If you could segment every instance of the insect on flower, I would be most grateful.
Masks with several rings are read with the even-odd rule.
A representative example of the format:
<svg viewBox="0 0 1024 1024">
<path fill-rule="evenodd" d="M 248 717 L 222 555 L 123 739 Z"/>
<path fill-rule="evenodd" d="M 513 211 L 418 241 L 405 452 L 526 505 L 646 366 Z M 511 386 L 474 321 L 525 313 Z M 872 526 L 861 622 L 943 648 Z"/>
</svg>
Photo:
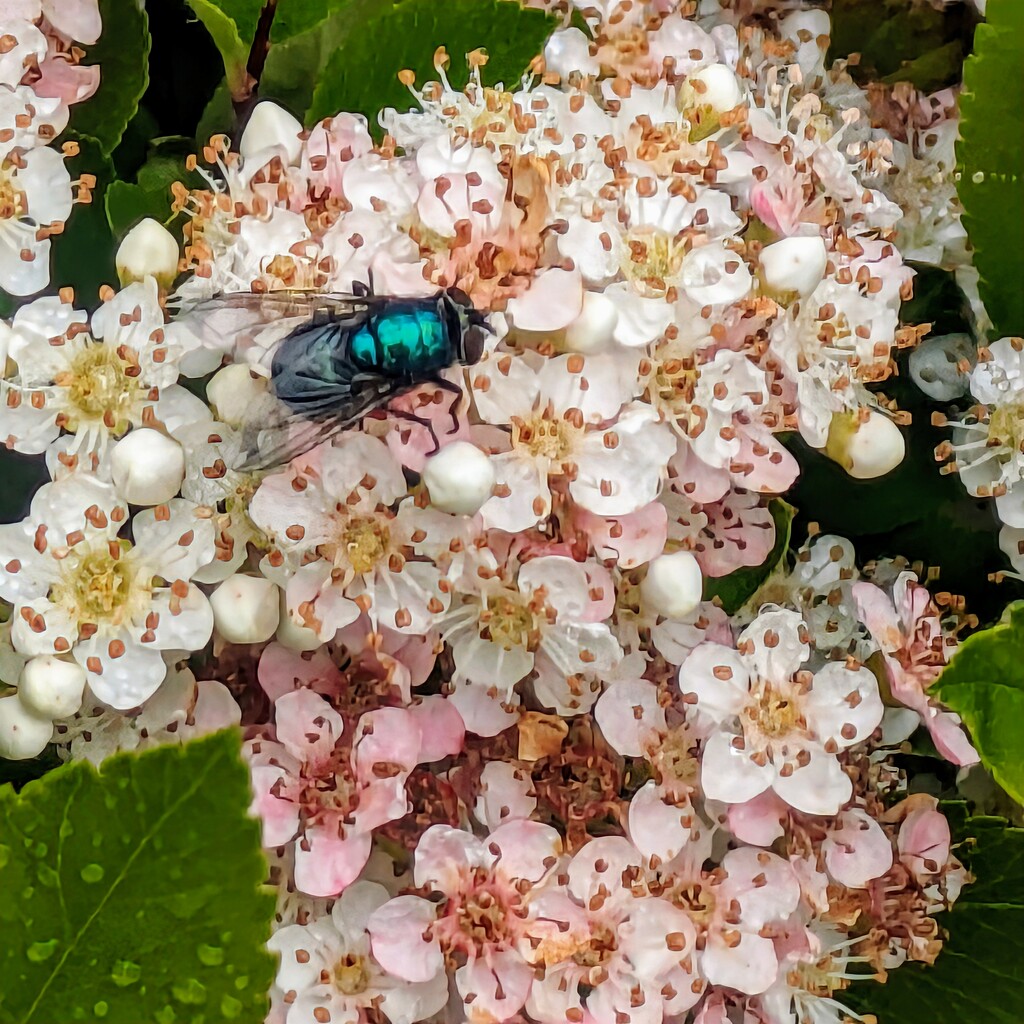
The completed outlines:
<svg viewBox="0 0 1024 1024">
<path fill-rule="evenodd" d="M 280 342 L 273 355 L 266 399 L 252 403 L 241 433 L 235 468 L 242 470 L 265 469 L 287 462 L 359 421 L 365 415 L 420 385 L 431 383 L 461 399 L 461 389 L 441 375 L 452 365 L 472 365 L 481 358 L 488 325 L 463 292 L 451 288 L 426 299 L 375 295 L 363 285 L 350 294 L 289 291 L 261 293 L 249 292 L 228 293 L 198 305 L 191 313 L 201 319 L 227 309 L 255 315 L 268 324 L 295 319 L 298 323 Z M 394 415 L 426 425 L 437 442 L 429 421 L 410 413 L 393 411 Z"/>
</svg>

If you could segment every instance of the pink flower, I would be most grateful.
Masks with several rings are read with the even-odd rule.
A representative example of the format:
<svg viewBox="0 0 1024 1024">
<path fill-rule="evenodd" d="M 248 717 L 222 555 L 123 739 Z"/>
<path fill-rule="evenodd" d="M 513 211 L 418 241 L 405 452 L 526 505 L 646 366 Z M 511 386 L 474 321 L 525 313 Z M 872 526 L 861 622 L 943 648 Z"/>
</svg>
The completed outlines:
<svg viewBox="0 0 1024 1024">
<path fill-rule="evenodd" d="M 746 802 L 770 788 L 794 808 L 812 814 L 835 814 L 851 795 L 852 785 L 835 754 L 868 737 L 881 720 L 883 709 L 873 674 L 863 667 L 831 662 L 814 674 L 799 667 L 810 656 L 805 627 L 798 613 L 767 605 L 740 636 L 737 651 L 714 643 L 704 643 L 693 651 L 680 671 L 679 688 L 686 695 L 691 693 L 706 737 L 702 754 L 701 782 L 706 797 L 730 803 Z"/>
<path fill-rule="evenodd" d="M 654 777 L 636 792 L 629 804 L 628 821 L 631 840 L 645 856 L 670 862 L 687 843 L 700 822 L 691 805 L 691 797 L 699 792 L 700 763 L 696 748 L 698 740 L 683 720 L 679 710 L 662 698 L 655 684 L 643 679 L 621 679 L 608 687 L 597 703 L 594 714 L 605 738 L 618 753 L 628 757 L 647 757 Z"/>
<path fill-rule="evenodd" d="M 699 881 L 691 880 L 688 889 L 693 906 L 704 928 L 705 946 L 701 961 L 702 973 L 712 985 L 720 985 L 753 995 L 768 991 L 779 975 L 779 961 L 772 935 L 797 910 L 801 895 L 799 880 L 792 867 L 778 855 L 746 847 L 729 851 L 722 860 L 721 871 Z"/>
<path fill-rule="evenodd" d="M 866 888 L 869 882 L 884 875 L 891 868 L 893 861 L 892 843 L 880 824 L 864 810 L 851 807 L 841 814 L 821 845 L 826 866 L 833 879 L 850 888 Z"/>
<path fill-rule="evenodd" d="M 684 1013 L 699 1000 L 703 987 L 697 968 L 696 931 L 688 913 L 645 888 L 641 855 L 627 840 L 609 835 L 592 840 L 577 853 L 567 867 L 565 888 L 548 887 L 532 896 L 520 946 L 523 956 L 539 970 L 527 1003 L 528 1013 L 545 1024 L 582 1019 L 583 1002 L 597 1024 L 615 1024 L 626 1019 L 632 1024 L 660 1024 L 666 1017 Z"/>
<path fill-rule="evenodd" d="M 495 829 L 485 841 L 446 825 L 434 825 L 422 836 L 415 855 L 415 884 L 442 897 L 437 904 L 415 895 L 398 896 L 372 913 L 367 925 L 375 958 L 387 971 L 406 981 L 425 982 L 444 972 L 446 956 L 461 964 L 455 972 L 456 987 L 465 1001 L 465 1012 L 471 1024 L 496 1024 L 511 1017 L 525 1005 L 533 980 L 533 971 L 519 951 L 530 890 L 553 872 L 561 852 L 561 838 L 552 827 L 529 821 L 514 821 Z"/>
<path fill-rule="evenodd" d="M 302 688 L 278 697 L 275 706 L 277 740 L 253 740 L 250 747 L 256 810 L 263 820 L 265 846 L 282 846 L 299 835 L 295 850 L 295 880 L 297 888 L 312 895 L 334 896 L 356 879 L 370 855 L 372 830 L 406 814 L 408 803 L 404 782 L 420 762 L 437 759 L 461 750 L 463 730 L 456 711 L 444 700 L 407 709 L 386 707 L 366 712 L 358 718 L 351 735 L 347 735 L 344 719 L 321 695 Z"/>
<path fill-rule="evenodd" d="M 274 994 L 282 993 L 288 1024 L 320 1024 L 325 1020 L 353 1023 L 366 1020 L 368 1012 L 381 1011 L 387 1020 L 416 1022 L 439 1012 L 448 1000 L 447 978 L 442 974 L 420 983 L 403 982 L 386 973 L 372 956 L 366 924 L 371 914 L 388 900 L 388 891 L 376 882 L 360 881 L 350 886 L 334 904 L 331 913 L 304 924 L 289 924 L 277 930 L 267 944 L 281 958 Z"/>
<path fill-rule="evenodd" d="M 946 869 L 950 857 L 951 837 L 949 822 L 939 810 L 935 799 L 924 794 L 917 794 L 907 799 L 904 806 L 907 812 L 900 826 L 897 841 L 897 847 L 900 860 L 922 884 L 926 884 Z"/>
<path fill-rule="evenodd" d="M 943 709 L 927 693 L 947 662 L 954 642 L 943 634 L 938 612 L 927 589 L 919 584 L 913 572 L 902 572 L 893 583 L 891 597 L 875 584 L 860 582 L 853 585 L 852 594 L 862 619 L 883 654 L 891 694 L 903 704 L 917 712 L 942 756 L 957 765 L 970 765 L 978 762 L 978 755 L 965 734 L 959 716 Z"/>
</svg>

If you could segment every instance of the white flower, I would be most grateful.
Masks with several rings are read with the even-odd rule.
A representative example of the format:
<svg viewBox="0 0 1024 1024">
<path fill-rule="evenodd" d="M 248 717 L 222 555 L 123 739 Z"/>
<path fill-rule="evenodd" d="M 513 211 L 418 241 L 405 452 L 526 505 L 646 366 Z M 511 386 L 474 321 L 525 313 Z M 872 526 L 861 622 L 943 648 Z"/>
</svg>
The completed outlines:
<svg viewBox="0 0 1024 1024">
<path fill-rule="evenodd" d="M 255 168 L 263 166 L 275 157 L 283 160 L 284 164 L 297 164 L 302 148 L 300 136 L 303 129 L 298 120 L 286 110 L 271 101 L 261 101 L 252 109 L 239 142 L 239 152 L 245 162 Z"/>
<path fill-rule="evenodd" d="M 1017 338 L 1002 338 L 991 344 L 970 375 L 971 392 L 979 404 L 959 421 L 954 423 L 953 443 L 940 447 L 937 454 L 953 455 L 962 480 L 971 494 L 982 496 L 994 496 L 1000 517 L 1006 525 L 1015 528 L 1024 527 L 1024 386 L 1024 342 Z"/>
<path fill-rule="evenodd" d="M 213 557 L 213 527 L 208 521 L 196 518 L 191 505 L 180 499 L 136 515 L 132 522 L 133 544 L 117 536 L 127 520 L 127 509 L 111 486 L 90 475 L 76 474 L 42 487 L 34 496 L 29 517 L 20 523 L 0 527 L 0 547 L 7 561 L 0 568 L 0 595 L 14 604 L 12 639 L 16 648 L 29 656 L 70 654 L 85 669 L 90 688 L 100 699 L 117 708 L 132 708 L 156 691 L 167 672 L 162 650 L 200 650 L 211 636 L 213 617 L 206 597 L 189 581 L 194 571 Z"/>
<path fill-rule="evenodd" d="M 161 426 L 170 432 L 183 423 L 208 419 L 209 411 L 199 399 L 175 383 L 178 377 L 173 353 L 162 338 L 163 318 L 154 279 L 128 286 L 104 304 L 92 317 L 92 333 L 86 325 L 86 315 L 55 297 L 40 298 L 17 310 L 10 327 L 0 324 L 0 344 L 16 367 L 0 385 L 5 400 L 0 404 L 0 433 L 18 451 L 33 454 L 44 453 L 63 431 L 76 435 L 68 450 L 70 455 L 102 454 L 112 439 L 122 436 L 132 425 Z"/>
<path fill-rule="evenodd" d="M 735 804 L 750 800 L 771 788 L 790 805 L 808 814 L 835 814 L 850 797 L 853 785 L 836 758 L 836 753 L 868 737 L 881 720 L 883 709 L 874 675 L 865 667 L 849 667 L 844 663 L 829 663 L 815 674 L 800 668 L 810 655 L 805 628 L 799 614 L 768 605 L 739 637 L 737 651 L 715 643 L 704 643 L 692 652 L 680 672 L 679 689 L 695 697 L 695 708 L 708 728 L 702 759 L 702 784 L 706 797 Z"/>
<path fill-rule="evenodd" d="M 287 1008 L 287 1024 L 319 1024 L 323 1021 L 352 1022 L 364 1019 L 367 1011 L 382 1014 L 385 1020 L 413 1024 L 440 1011 L 448 1000 L 448 980 L 443 970 L 423 982 L 407 982 L 385 971 L 373 956 L 366 924 L 371 914 L 389 900 L 389 893 L 383 886 L 371 881 L 357 881 L 344 890 L 328 916 L 318 917 L 306 925 L 292 924 L 279 929 L 268 942 L 269 949 L 281 956 L 274 993 L 275 1002 L 282 998 Z"/>
<path fill-rule="evenodd" d="M 170 666 L 165 680 L 136 715 L 128 715 L 99 703 L 87 693 L 85 704 L 75 716 L 56 723 L 55 742 L 66 745 L 65 752 L 74 760 L 83 759 L 97 766 L 114 752 L 149 748 L 159 744 L 182 743 L 201 735 L 239 724 L 241 709 L 226 686 L 215 680 L 197 681 L 191 670 Z"/>
<path fill-rule="evenodd" d="M 316 629 L 324 641 L 366 611 L 373 621 L 404 632 L 424 633 L 448 607 L 449 591 L 437 566 L 416 554 L 430 544 L 435 514 L 404 500 L 394 513 L 390 506 L 407 493 L 403 473 L 383 442 L 364 434 L 349 435 L 336 447 L 324 446 L 292 464 L 288 471 L 265 478 L 249 505 L 253 522 L 274 538 L 275 547 L 262 563 L 263 572 L 285 587 L 291 617 Z"/>
<path fill-rule="evenodd" d="M 199 422 L 180 427 L 173 435 L 185 451 L 186 471 L 181 490 L 182 496 L 197 505 L 209 509 L 216 533 L 216 552 L 214 560 L 194 574 L 193 579 L 201 583 L 217 583 L 234 573 L 247 559 L 250 544 L 264 552 L 270 543 L 262 530 L 253 523 L 249 515 L 248 506 L 258 486 L 261 474 L 241 472 L 231 467 L 233 453 L 238 450 L 238 433 L 226 423 Z"/>
<path fill-rule="evenodd" d="M 499 355 L 473 373 L 476 404 L 483 420 L 496 425 L 512 424 L 508 450 L 499 450 L 492 459 L 499 490 L 480 510 L 485 525 L 511 531 L 526 529 L 547 517 L 551 508 L 550 477 L 566 476 L 571 497 L 584 508 L 601 515 L 620 515 L 635 511 L 657 497 L 666 465 L 675 447 L 671 433 L 649 406 L 629 401 L 635 386 L 635 370 L 620 357 L 571 355 L 543 360 L 535 371 L 527 359 Z"/>
<path fill-rule="evenodd" d="M 0 287 L 14 295 L 29 295 L 45 287 L 49 281 L 49 258 L 50 242 L 46 228 L 59 229 L 71 212 L 73 201 L 71 180 L 61 153 L 44 147 L 21 151 L 0 143 Z"/>
<path fill-rule="evenodd" d="M 460 601 L 451 608 L 442 625 L 443 635 L 451 644 L 457 682 L 467 681 L 475 695 L 458 688 L 452 697 L 471 731 L 490 736 L 508 725 L 496 708 L 477 705 L 483 694 L 494 704 L 516 704 L 513 687 L 535 669 L 541 678 L 547 704 L 564 705 L 568 714 L 579 713 L 595 701 L 601 686 L 591 681 L 609 673 L 621 656 L 621 650 L 605 621 L 593 609 L 606 595 L 595 598 L 594 574 L 604 571 L 561 556 L 542 556 L 522 564 L 513 578 L 498 573 L 497 564 L 481 552 L 479 566 L 466 572 L 459 584 Z"/>
</svg>

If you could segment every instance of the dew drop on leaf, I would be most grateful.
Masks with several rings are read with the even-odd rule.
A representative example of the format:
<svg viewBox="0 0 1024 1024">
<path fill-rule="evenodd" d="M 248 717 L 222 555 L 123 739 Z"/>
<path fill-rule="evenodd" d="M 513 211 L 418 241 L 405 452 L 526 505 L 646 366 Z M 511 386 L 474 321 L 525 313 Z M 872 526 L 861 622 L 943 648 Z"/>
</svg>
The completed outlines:
<svg viewBox="0 0 1024 1024">
<path fill-rule="evenodd" d="M 235 979 L 234 984 L 237 990 L 241 991 L 248 987 L 249 981 L 249 977 L 245 975 L 241 975 Z"/>
<path fill-rule="evenodd" d="M 138 981 L 142 973 L 140 965 L 134 962 L 126 960 L 118 960 L 115 964 L 110 976 L 114 984 L 119 987 L 125 987 Z"/>
<path fill-rule="evenodd" d="M 177 983 L 172 986 L 172 993 L 177 1001 L 187 1004 L 201 1005 L 207 998 L 206 986 L 193 977 L 182 983 Z"/>
<path fill-rule="evenodd" d="M 239 1016 L 244 1006 L 241 1001 L 229 995 L 223 995 L 220 1006 L 222 1015 L 229 1020 L 234 1019 Z"/>
<path fill-rule="evenodd" d="M 93 1011 L 96 1017 L 102 1018 L 106 1015 L 109 1009 L 108 1003 L 102 1000 L 101 1000 L 93 1005 Z"/>
<path fill-rule="evenodd" d="M 37 870 L 37 876 L 41 885 L 48 888 L 57 888 L 59 885 L 59 877 L 57 872 L 53 867 L 48 864 L 39 864 Z"/>
<path fill-rule="evenodd" d="M 50 958 L 54 953 L 59 943 L 58 939 L 54 938 L 46 941 L 38 941 L 31 944 L 27 949 L 26 954 L 29 960 L 33 962 L 41 962 Z"/>
<path fill-rule="evenodd" d="M 170 1005 L 167 1005 L 155 1013 L 155 1019 L 158 1024 L 174 1024 L 177 1018 L 174 1008 Z"/>
<path fill-rule="evenodd" d="M 221 947 L 204 944 L 200 944 L 197 948 L 197 955 L 200 962 L 207 966 L 218 966 L 222 964 L 224 960 L 224 952 Z"/>
<path fill-rule="evenodd" d="M 95 883 L 100 881 L 104 875 L 104 869 L 99 863 L 91 863 L 86 865 L 81 869 L 80 874 L 83 881 L 87 883 Z"/>
</svg>

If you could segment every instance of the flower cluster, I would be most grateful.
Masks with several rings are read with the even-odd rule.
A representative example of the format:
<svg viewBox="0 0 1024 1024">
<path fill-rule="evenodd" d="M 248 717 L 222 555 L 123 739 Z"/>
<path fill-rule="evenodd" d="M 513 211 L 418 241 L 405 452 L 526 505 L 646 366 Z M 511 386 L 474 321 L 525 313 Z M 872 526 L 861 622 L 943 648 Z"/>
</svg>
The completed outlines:
<svg viewBox="0 0 1024 1024">
<path fill-rule="evenodd" d="M 842 67 L 827 70 L 828 14 L 780 2 L 751 15 L 747 3 L 598 0 L 578 5 L 590 30 L 560 29 L 522 83 L 484 87 L 485 53 L 469 53 L 470 85 L 454 90 L 439 50 L 436 82 L 410 89 L 411 112 L 384 111 L 376 141 L 363 117 L 342 113 L 307 130 L 274 104 L 257 104 L 236 148 L 219 136 L 205 150 L 207 188 L 175 191 L 186 224 L 184 261 L 163 227 L 140 224 L 117 254 L 123 286 L 87 317 L 66 294 L 29 301 L 0 330 L 0 435 L 15 452 L 45 456 L 50 475 L 23 522 L 0 527 L 0 597 L 11 606 L 0 650 L 0 673 L 18 689 L 0 699 L 0 752 L 29 758 L 54 737 L 68 756 L 91 759 L 240 722 L 280 907 L 271 948 L 281 956 L 270 1019 L 289 1024 L 440 1020 L 596 1024 L 839 1022 L 848 983 L 936 957 L 942 942 L 934 915 L 953 904 L 966 877 L 935 799 L 913 793 L 892 754 L 920 727 L 957 766 L 978 760 L 959 720 L 930 693 L 964 622 L 899 561 L 860 566 L 847 540 L 816 535 L 792 558 L 778 554 L 783 495 L 800 470 L 780 436 L 795 432 L 859 479 L 882 475 L 903 459 L 902 416 L 877 389 L 893 371 L 893 349 L 916 340 L 897 315 L 912 280 L 899 244 L 930 254 L 956 248 L 941 187 L 916 224 L 899 224 L 916 166 Z M 444 331 L 464 361 L 399 390 L 351 366 L 366 339 L 393 354 L 380 335 L 350 323 L 354 301 L 400 295 L 403 326 L 429 348 Z M 738 571 L 771 563 L 775 569 L 738 611 L 711 596 Z M 1006 440 L 1006 459 L 968 441 L 1008 494 L 1019 443 Z M 991 433 L 1010 390 L 984 361 L 995 410 L 975 418 Z M 346 315 L 346 356 L 317 346 Z M 451 315 L 425 328 L 416 318 L 441 293 Z M 21 224 L 23 191 L 13 190 L 8 223 Z M 11 94 L 48 80 L 41 62 Z M 50 36 L 71 30 L 43 5 Z"/>
<path fill-rule="evenodd" d="M 1024 573 L 1024 413 L 1024 338 L 1002 338 L 979 350 L 977 363 L 972 370 L 963 354 L 957 361 L 955 352 L 947 358 L 949 362 L 960 362 L 959 373 L 967 381 L 974 404 L 964 410 L 958 420 L 937 415 L 938 423 L 952 427 L 952 438 L 936 448 L 936 459 L 946 461 L 945 470 L 958 473 L 969 493 L 979 497 L 993 498 L 997 513 L 1003 525 L 1000 535 L 1000 545 L 1018 575 Z M 956 336 L 950 336 L 947 342 L 955 342 Z"/>
<path fill-rule="evenodd" d="M 99 85 L 99 67 L 80 64 L 84 52 L 75 43 L 92 44 L 98 39 L 101 26 L 97 0 L 11 0 L 0 13 L 0 288 L 14 295 L 31 295 L 49 284 L 49 236 L 60 233 L 77 194 L 86 199 L 93 180 L 85 177 L 73 184 L 64 164 L 64 156 L 75 154 L 77 144 L 64 142 L 63 153 L 48 147 L 68 124 L 70 106 L 91 96 Z"/>
</svg>

